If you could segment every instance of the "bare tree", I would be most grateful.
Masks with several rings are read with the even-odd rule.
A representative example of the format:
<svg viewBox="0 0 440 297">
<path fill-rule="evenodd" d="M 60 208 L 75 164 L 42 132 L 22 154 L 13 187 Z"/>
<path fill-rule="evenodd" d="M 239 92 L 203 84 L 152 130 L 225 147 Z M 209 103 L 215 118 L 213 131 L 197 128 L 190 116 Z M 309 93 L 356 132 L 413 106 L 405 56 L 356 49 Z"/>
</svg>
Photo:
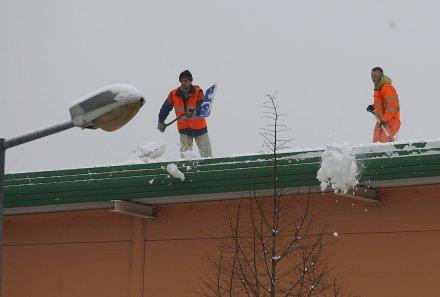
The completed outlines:
<svg viewBox="0 0 440 297">
<path fill-rule="evenodd" d="M 320 227 L 313 219 L 310 209 L 310 197 L 300 199 L 291 191 L 280 186 L 278 159 L 279 151 L 288 147 L 290 139 L 282 137 L 283 133 L 290 130 L 279 121 L 282 116 L 276 103 L 276 93 L 267 96 L 267 100 L 263 105 L 263 117 L 271 122 L 261 130 L 264 146 L 263 153 L 268 154 L 272 172 L 272 188 L 266 198 L 258 198 L 255 191 L 252 191 L 247 199 L 240 199 L 235 213 L 229 217 L 229 237 L 220 239 L 218 248 L 219 252 L 218 256 L 208 258 L 211 269 L 200 276 L 200 288 L 197 292 L 204 297 L 242 296 L 251 297 L 263 297 L 290 296 L 294 297 L 313 296 L 328 296 L 339 297 L 346 296 L 340 281 L 332 276 L 334 270 L 327 265 L 327 257 L 323 252 L 323 240 L 325 228 Z"/>
</svg>

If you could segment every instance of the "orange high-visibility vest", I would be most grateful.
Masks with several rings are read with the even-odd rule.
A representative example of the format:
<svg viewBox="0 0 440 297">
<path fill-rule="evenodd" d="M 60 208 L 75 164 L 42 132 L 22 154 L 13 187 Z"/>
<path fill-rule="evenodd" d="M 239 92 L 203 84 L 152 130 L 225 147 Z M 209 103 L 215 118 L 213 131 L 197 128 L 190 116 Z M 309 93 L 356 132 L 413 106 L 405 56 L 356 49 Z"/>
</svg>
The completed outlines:
<svg viewBox="0 0 440 297">
<path fill-rule="evenodd" d="M 191 108 L 196 109 L 198 100 L 203 100 L 203 98 L 199 98 L 203 93 L 199 86 L 194 86 L 194 93 L 187 99 L 186 106 L 184 101 L 182 97 L 176 94 L 180 88 L 177 88 L 171 92 L 171 95 L 174 108 L 177 117 L 181 116 L 181 115 L 185 114 L 185 108 Z M 207 126 L 205 118 L 198 116 L 196 116 L 194 111 L 194 115 L 192 117 L 188 118 L 185 116 L 180 120 L 177 121 L 177 127 L 179 131 L 189 128 L 191 129 L 198 130 L 207 128 Z"/>
<path fill-rule="evenodd" d="M 390 136 L 394 137 L 400 129 L 400 107 L 398 95 L 395 89 L 391 83 L 391 79 L 385 75 L 384 75 L 378 85 L 374 91 L 374 109 L 380 121 L 386 122 L 385 128 Z M 382 128 L 376 123 L 373 136 L 373 142 L 387 142 L 392 141 L 386 135 Z"/>
<path fill-rule="evenodd" d="M 379 88 L 374 91 L 374 109 L 380 120 L 387 122 L 393 119 L 400 120 L 400 106 L 398 97 L 397 93 L 395 89 L 391 84 L 385 83 Z"/>
</svg>

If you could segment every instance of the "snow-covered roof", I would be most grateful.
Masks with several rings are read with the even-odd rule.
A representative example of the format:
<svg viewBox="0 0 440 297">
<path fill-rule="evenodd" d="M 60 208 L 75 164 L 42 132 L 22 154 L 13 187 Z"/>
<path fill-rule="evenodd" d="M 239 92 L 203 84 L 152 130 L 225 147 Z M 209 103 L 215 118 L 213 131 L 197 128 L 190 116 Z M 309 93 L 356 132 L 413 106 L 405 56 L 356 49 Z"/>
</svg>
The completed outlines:
<svg viewBox="0 0 440 297">
<path fill-rule="evenodd" d="M 111 206 L 111 200 L 127 200 L 149 204 L 157 204 L 237 198 L 253 189 L 262 192 L 272 187 L 272 155 L 249 155 L 245 156 L 130 165 L 10 174 L 6 175 L 6 192 L 5 203 L 6 213 L 40 212 L 62 210 L 103 208 Z M 391 187 L 440 183 L 440 141 L 424 141 L 381 145 L 366 145 L 352 148 L 358 170 L 359 184 L 370 187 Z M 320 168 L 323 149 L 283 152 L 277 156 L 279 186 L 294 189 L 298 192 L 315 192 L 320 191 L 317 173 Z"/>
</svg>

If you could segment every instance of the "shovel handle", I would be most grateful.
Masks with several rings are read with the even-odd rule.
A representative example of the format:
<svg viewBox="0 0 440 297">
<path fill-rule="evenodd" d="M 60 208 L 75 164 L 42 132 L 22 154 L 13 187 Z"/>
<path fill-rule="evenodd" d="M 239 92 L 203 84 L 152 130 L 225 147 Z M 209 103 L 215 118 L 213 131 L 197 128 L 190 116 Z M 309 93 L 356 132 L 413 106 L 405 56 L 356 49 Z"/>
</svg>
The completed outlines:
<svg viewBox="0 0 440 297">
<path fill-rule="evenodd" d="M 380 125 L 380 120 L 377 114 L 373 111 L 370 112 L 375 116 L 375 117 L 377 121 L 377 122 L 380 126 L 386 135 L 388 139 L 392 140 L 390 141 L 395 141 L 395 138 L 392 136 L 390 134 L 386 128 L 384 126 Z"/>
<path fill-rule="evenodd" d="M 186 115 L 186 113 L 183 113 L 183 114 L 177 117 L 173 120 L 170 122 L 166 124 L 166 128 L 167 127 L 175 122 Z M 194 112 L 199 109 L 197 108 L 193 110 L 195 111 Z"/>
<path fill-rule="evenodd" d="M 185 113 L 177 117 L 173 120 L 170 122 L 166 124 L 166 128 L 167 127 L 175 122 L 181 118 L 186 115 Z"/>
</svg>

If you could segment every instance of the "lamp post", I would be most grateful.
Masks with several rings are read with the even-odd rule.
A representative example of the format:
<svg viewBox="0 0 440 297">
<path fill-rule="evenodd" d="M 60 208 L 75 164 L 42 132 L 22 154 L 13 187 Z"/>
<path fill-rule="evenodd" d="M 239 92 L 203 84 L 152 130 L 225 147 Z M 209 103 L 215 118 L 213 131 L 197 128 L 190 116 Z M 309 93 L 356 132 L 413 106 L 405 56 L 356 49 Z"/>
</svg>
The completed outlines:
<svg viewBox="0 0 440 297">
<path fill-rule="evenodd" d="M 95 91 L 77 100 L 70 109 L 71 120 L 16 137 L 8 139 L 0 138 L 0 297 L 2 292 L 3 238 L 3 217 L 5 184 L 5 155 L 6 149 L 54 134 L 75 127 L 94 129 L 100 128 L 109 132 L 114 131 L 120 128 L 133 118 L 144 103 L 144 99 L 140 91 L 131 86 L 119 84 L 120 85 L 111 85 Z"/>
</svg>

